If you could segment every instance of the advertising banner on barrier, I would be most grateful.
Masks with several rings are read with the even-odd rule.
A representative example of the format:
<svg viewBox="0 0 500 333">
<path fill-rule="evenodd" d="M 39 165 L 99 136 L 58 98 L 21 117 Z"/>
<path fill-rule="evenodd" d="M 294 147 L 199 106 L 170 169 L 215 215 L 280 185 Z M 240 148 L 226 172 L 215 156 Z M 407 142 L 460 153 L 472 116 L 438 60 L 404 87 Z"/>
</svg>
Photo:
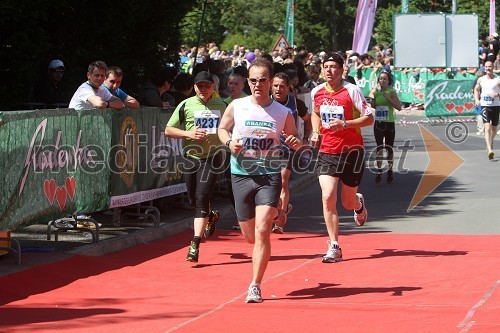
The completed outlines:
<svg viewBox="0 0 500 333">
<path fill-rule="evenodd" d="M 425 111 L 427 117 L 446 116 L 467 116 L 476 115 L 473 90 L 474 81 L 470 80 L 447 80 L 443 81 L 439 80 L 431 80 L 426 83 L 425 96 L 426 94 Z"/>
<path fill-rule="evenodd" d="M 394 87 L 400 100 L 405 103 L 420 104 L 425 102 L 426 96 L 426 83 L 431 80 L 440 82 L 449 81 L 464 81 L 471 80 L 471 85 L 476 76 L 466 72 L 457 73 L 449 72 L 440 72 L 434 73 L 429 71 L 409 70 L 408 71 L 394 70 L 392 73 L 394 80 Z M 376 84 L 380 70 L 375 70 L 372 68 L 366 68 L 357 70 L 351 67 L 349 74 L 355 78 L 357 84 L 361 89 L 364 95 L 368 96 L 371 90 Z"/>
<path fill-rule="evenodd" d="M 165 137 L 164 133 L 165 127 L 171 115 L 171 111 L 154 108 L 145 108 L 141 113 L 136 110 L 115 110 L 113 117 L 113 126 L 114 130 L 112 138 L 112 157 L 110 165 L 111 173 L 111 185 L 110 189 L 111 195 L 110 208 L 125 206 L 185 192 L 186 190 L 182 174 L 178 168 L 183 159 L 182 152 L 182 140 Z"/>
<path fill-rule="evenodd" d="M 88 110 L 77 112 L 71 109 L 59 109 L 55 110 L 16 111 L 0 113 L 0 172 L 2 179 L 0 202 L 0 231 L 13 230 L 23 224 L 44 222 L 78 212 L 87 212 L 105 209 L 109 202 L 109 180 L 108 155 L 111 139 L 111 113 L 104 110 Z"/>
</svg>

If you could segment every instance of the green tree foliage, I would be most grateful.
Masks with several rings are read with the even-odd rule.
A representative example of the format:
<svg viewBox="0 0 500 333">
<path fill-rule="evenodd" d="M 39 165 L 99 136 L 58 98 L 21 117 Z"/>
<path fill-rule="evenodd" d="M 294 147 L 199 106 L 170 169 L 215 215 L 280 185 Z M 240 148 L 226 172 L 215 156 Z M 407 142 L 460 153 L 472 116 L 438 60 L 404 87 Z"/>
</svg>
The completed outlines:
<svg viewBox="0 0 500 333">
<path fill-rule="evenodd" d="M 258 0 L 246 0 L 248 1 L 236 0 L 232 1 L 226 0 L 206 0 L 207 6 L 205 12 L 205 18 L 203 22 L 203 29 L 200 42 L 200 46 L 204 46 L 210 42 L 215 42 L 224 49 L 232 49 L 235 44 L 244 46 L 250 49 L 259 48 L 268 51 L 271 49 L 279 36 L 278 32 L 278 28 L 284 24 L 284 15 L 286 6 L 286 2 L 277 0 L 265 2 Z M 187 14 L 182 23 L 182 38 L 188 46 L 197 46 L 197 37 L 204 0 L 197 0 L 197 9 Z M 228 32 L 227 36 L 223 35 L 226 30 Z"/>
<path fill-rule="evenodd" d="M 49 61 L 55 57 L 59 57 L 65 62 L 66 70 L 63 80 L 69 86 L 67 90 L 71 92 L 86 79 L 86 70 L 89 63 L 95 60 L 103 60 L 109 65 L 117 65 L 123 68 L 125 73 L 123 88 L 133 94 L 139 85 L 148 79 L 150 74 L 164 64 L 178 59 L 178 49 L 180 45 L 179 23 L 195 3 L 195 0 L 152 0 L 141 2 L 130 0 L 110 0 L 106 1 L 86 0 L 32 0 L 28 1 L 2 0 L 0 4 L 0 34 L 1 38 L 0 51 L 0 72 L 2 76 L 0 83 L 0 103 L 3 109 L 7 107 L 16 107 L 23 102 L 28 101 L 30 88 L 37 79 L 46 73 Z"/>
</svg>

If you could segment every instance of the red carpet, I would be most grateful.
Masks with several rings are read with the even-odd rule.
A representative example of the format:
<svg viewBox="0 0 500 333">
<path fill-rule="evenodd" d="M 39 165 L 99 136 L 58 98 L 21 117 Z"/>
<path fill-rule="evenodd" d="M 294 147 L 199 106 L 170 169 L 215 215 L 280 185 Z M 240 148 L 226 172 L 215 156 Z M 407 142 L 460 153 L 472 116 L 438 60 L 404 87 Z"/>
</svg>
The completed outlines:
<svg viewBox="0 0 500 333">
<path fill-rule="evenodd" d="M 251 279 L 251 248 L 237 232 L 222 231 L 213 239 L 202 244 L 199 265 L 184 262 L 191 233 L 185 233 L 118 253 L 102 257 L 76 256 L 64 261 L 35 268 L 0 278 L 0 332 L 144 332 L 434 332 L 500 332 L 500 236 L 361 234 L 340 236 L 344 262 L 324 265 L 319 259 L 327 249 L 325 235 L 290 233 L 281 236 L 273 235 L 273 254 L 262 287 L 264 304 L 245 304 L 246 289 Z"/>
</svg>

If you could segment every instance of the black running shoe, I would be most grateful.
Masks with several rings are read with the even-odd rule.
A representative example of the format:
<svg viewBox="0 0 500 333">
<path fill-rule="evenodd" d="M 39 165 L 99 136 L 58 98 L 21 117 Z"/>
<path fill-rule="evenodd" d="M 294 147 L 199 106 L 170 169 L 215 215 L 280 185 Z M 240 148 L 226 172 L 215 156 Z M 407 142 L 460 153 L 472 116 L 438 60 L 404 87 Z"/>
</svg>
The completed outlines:
<svg viewBox="0 0 500 333">
<path fill-rule="evenodd" d="M 207 238 L 211 237 L 215 233 L 216 227 L 216 222 L 220 219 L 220 215 L 219 211 L 215 210 L 213 210 L 209 215 L 208 223 L 207 224 L 204 233 L 204 237 Z"/>
<path fill-rule="evenodd" d="M 193 262 L 198 262 L 199 250 L 199 248 L 194 241 L 191 241 L 190 245 L 186 259 L 186 261 Z"/>
</svg>

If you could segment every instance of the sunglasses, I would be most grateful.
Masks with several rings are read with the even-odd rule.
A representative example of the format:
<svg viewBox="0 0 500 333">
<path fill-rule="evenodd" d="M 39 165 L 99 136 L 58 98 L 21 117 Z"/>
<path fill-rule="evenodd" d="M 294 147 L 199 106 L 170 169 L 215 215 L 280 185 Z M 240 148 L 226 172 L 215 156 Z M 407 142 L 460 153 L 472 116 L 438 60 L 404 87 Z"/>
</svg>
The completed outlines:
<svg viewBox="0 0 500 333">
<path fill-rule="evenodd" d="M 61 68 L 57 68 L 59 69 L 51 69 L 52 72 L 60 73 L 64 73 L 65 70 Z"/>
<path fill-rule="evenodd" d="M 248 81 L 254 85 L 258 83 L 256 82 L 263 83 L 268 82 L 269 78 L 259 78 L 261 79 L 253 78 L 249 78 Z"/>
</svg>

